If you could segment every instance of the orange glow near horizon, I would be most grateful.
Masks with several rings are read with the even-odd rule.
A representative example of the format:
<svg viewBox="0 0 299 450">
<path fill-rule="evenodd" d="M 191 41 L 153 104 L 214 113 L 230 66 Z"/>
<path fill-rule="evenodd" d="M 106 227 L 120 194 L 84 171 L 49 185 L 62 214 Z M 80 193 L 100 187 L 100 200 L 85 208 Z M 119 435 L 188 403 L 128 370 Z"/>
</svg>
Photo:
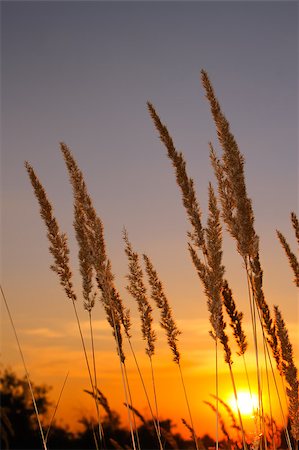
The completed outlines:
<svg viewBox="0 0 299 450">
<path fill-rule="evenodd" d="M 48 328 L 28 328 L 20 333 L 32 381 L 37 385 L 45 383 L 53 388 L 49 393 L 49 397 L 52 402 L 52 408 L 49 414 L 53 412 L 67 371 L 70 372 L 56 415 L 57 422 L 63 426 L 67 425 L 74 431 L 78 431 L 81 426 L 78 421 L 83 416 L 87 417 L 96 416 L 95 406 L 90 396 L 85 393 L 84 389 L 90 389 L 88 375 L 83 354 L 74 321 L 62 321 L 58 319 Z M 191 319 L 180 320 L 179 324 L 183 332 L 180 341 L 182 370 L 197 435 L 202 436 L 206 433 L 215 438 L 215 412 L 206 402 L 215 405 L 215 363 L 214 344 L 208 335 L 209 323 L 205 318 L 201 320 Z M 181 417 L 190 423 L 182 386 L 178 369 L 174 363 L 165 338 L 157 323 L 156 330 L 159 338 L 157 342 L 156 351 L 153 359 L 160 420 L 171 419 L 174 426 L 173 431 L 187 438 L 191 435 L 182 423 Z M 97 369 L 99 387 L 108 400 L 110 407 L 120 415 L 122 426 L 129 428 L 126 410 L 124 406 L 125 399 L 114 341 L 110 330 L 104 319 L 94 322 Z M 242 360 L 235 355 L 233 367 L 243 425 L 251 437 L 255 432 L 254 410 L 257 409 L 255 358 L 251 347 L 246 354 L 246 359 L 253 397 L 252 402 Z M 151 420 L 150 412 L 134 360 L 125 341 L 126 363 L 133 404 L 147 420 Z M 238 424 L 239 421 L 228 368 L 223 358 L 219 358 L 219 398 L 230 406 Z M 152 406 L 154 402 L 150 367 L 141 336 L 134 329 L 133 344 Z M 10 343 L 4 350 L 4 360 L 11 359 L 13 368 L 20 377 L 24 373 L 11 334 L 11 330 L 7 329 Z M 219 410 L 231 433 L 234 433 L 229 416 L 223 405 L 219 405 Z M 273 395 L 271 399 L 272 412 L 276 418 L 280 417 L 277 395 Z M 87 349 L 90 349 L 87 322 L 82 320 L 82 328 L 86 338 Z M 296 344 L 298 331 L 291 327 L 293 340 Z M 264 408 L 268 414 L 268 399 L 265 391 Z M 266 377 L 265 369 L 262 364 L 261 378 Z M 270 378 L 270 392 L 276 391 Z M 138 323 L 134 316 L 133 324 Z M 296 345 L 294 351 L 299 352 Z"/>
</svg>

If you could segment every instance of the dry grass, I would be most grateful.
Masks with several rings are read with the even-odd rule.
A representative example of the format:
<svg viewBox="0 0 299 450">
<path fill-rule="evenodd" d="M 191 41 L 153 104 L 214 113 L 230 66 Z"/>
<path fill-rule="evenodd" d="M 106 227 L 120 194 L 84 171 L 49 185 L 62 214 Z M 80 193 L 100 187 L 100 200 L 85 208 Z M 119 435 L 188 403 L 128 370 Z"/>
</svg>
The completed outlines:
<svg viewBox="0 0 299 450">
<path fill-rule="evenodd" d="M 286 239 L 282 233 L 278 231 L 277 230 L 277 235 L 284 250 L 287 256 L 290 265 L 292 269 L 295 276 L 294 281 L 297 287 L 299 287 L 299 264 L 298 259 L 294 253 L 292 252 L 290 247 Z M 297 242 L 298 246 L 299 244 L 299 223 L 296 215 L 293 211 L 291 214 L 291 221 L 294 229 Z"/>
<path fill-rule="evenodd" d="M 194 181 L 188 176 L 184 156 L 177 151 L 167 128 L 162 122 L 153 105 L 148 103 L 149 112 L 175 171 L 176 179 L 191 228 L 188 234 L 188 248 L 192 261 L 203 286 L 210 315 L 211 335 L 215 343 L 216 381 L 222 383 L 218 378 L 218 341 L 222 344 L 225 360 L 229 367 L 236 401 L 238 397 L 237 387 L 233 373 L 233 356 L 229 333 L 224 314 L 226 310 L 233 336 L 238 346 L 238 356 L 242 355 L 245 361 L 248 339 L 243 328 L 243 313 L 239 311 L 228 282 L 225 278 L 225 268 L 222 261 L 222 221 L 233 239 L 246 271 L 259 390 L 259 412 L 261 439 L 258 430 L 254 440 L 250 442 L 243 427 L 241 415 L 238 410 L 239 424 L 224 402 L 219 399 L 216 388 L 215 404 L 207 402 L 216 413 L 217 423 L 226 437 L 227 448 L 239 448 L 240 442 L 233 441 L 219 411 L 219 404 L 224 407 L 231 420 L 231 426 L 241 434 L 243 448 L 276 448 L 273 443 L 267 443 L 267 428 L 273 427 L 274 417 L 268 418 L 263 409 L 260 370 L 263 345 L 266 363 L 272 368 L 272 357 L 287 383 L 288 410 L 295 447 L 299 437 L 298 374 L 288 333 L 279 308 L 275 306 L 273 318 L 263 290 L 263 272 L 260 261 L 259 238 L 255 230 L 253 206 L 247 192 L 244 167 L 244 158 L 231 131 L 230 125 L 222 111 L 207 73 L 202 70 L 201 75 L 202 82 L 216 128 L 222 155 L 218 157 L 212 144 L 210 144 L 210 158 L 217 182 L 218 198 L 211 183 L 209 187 L 209 202 L 206 226 L 202 225 L 202 212 L 195 191 Z M 55 263 L 50 268 L 56 272 L 67 296 L 72 302 L 76 316 L 92 388 L 89 392 L 96 400 L 96 408 L 101 403 L 109 417 L 111 411 L 107 400 L 98 387 L 95 355 L 97 350 L 94 346 L 92 331 L 92 311 L 98 294 L 99 295 L 114 337 L 119 357 L 133 448 L 140 448 L 135 418 L 139 414 L 132 402 L 128 374 L 126 370 L 123 335 L 128 341 L 148 399 L 148 393 L 133 349 L 130 314 L 117 290 L 111 264 L 106 251 L 103 224 L 94 207 L 86 186 L 83 175 L 67 145 L 61 142 L 61 149 L 73 189 L 74 203 L 74 227 L 79 249 L 78 257 L 82 284 L 83 305 L 89 314 L 92 345 L 93 375 L 91 373 L 89 359 L 76 309 L 78 295 L 74 292 L 66 234 L 61 232 L 44 188 L 29 163 L 24 163 L 40 207 L 40 214 L 46 226 L 50 249 Z M 161 436 L 170 442 L 172 438 L 159 427 L 157 399 L 152 364 L 157 336 L 153 329 L 153 308 L 147 295 L 146 284 L 144 280 L 141 257 L 134 251 L 126 230 L 123 235 L 128 262 L 127 289 L 137 303 L 141 321 L 142 336 L 145 342 L 145 350 L 151 363 L 157 418 L 152 417 L 159 445 L 162 450 Z M 202 446 L 196 435 L 180 363 L 182 356 L 178 347 L 179 330 L 159 276 L 148 256 L 142 255 L 150 289 L 150 296 L 160 313 L 160 325 L 165 331 L 173 359 L 179 369 L 189 414 L 191 425 L 184 421 L 192 435 L 196 449 Z M 299 287 L 299 263 L 283 235 L 277 232 L 295 275 L 295 282 Z M 299 227 L 296 215 L 292 212 L 291 220 L 299 244 Z M 143 423 L 148 422 L 139 416 Z M 273 351 L 271 357 L 268 347 Z M 171 445 L 176 449 L 176 442 Z M 218 449 L 218 433 L 216 446 Z M 101 426 L 99 432 L 101 438 Z"/>
</svg>

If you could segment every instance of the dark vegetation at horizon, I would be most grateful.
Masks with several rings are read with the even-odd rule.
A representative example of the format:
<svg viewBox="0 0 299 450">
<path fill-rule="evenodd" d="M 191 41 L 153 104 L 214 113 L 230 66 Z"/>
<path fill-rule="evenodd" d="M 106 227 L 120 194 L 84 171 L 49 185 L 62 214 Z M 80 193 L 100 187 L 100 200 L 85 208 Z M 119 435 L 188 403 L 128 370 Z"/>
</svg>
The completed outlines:
<svg viewBox="0 0 299 450">
<path fill-rule="evenodd" d="M 0 393 L 1 397 L 0 416 L 0 425 L 1 449 L 29 449 L 33 450 L 41 448 L 41 437 L 36 422 L 35 414 L 26 378 L 18 378 L 12 370 L 6 369 L 0 375 Z M 83 415 L 77 422 L 83 426 L 82 431 L 76 432 L 70 431 L 68 425 L 63 427 L 54 421 L 48 436 L 48 445 L 50 449 L 95 449 L 92 427 L 96 428 L 96 420 Z M 130 430 L 122 425 L 118 412 L 111 410 L 111 414 L 106 414 L 103 418 L 102 424 L 105 438 L 105 449 L 113 449 L 130 448 L 131 444 Z M 192 439 L 185 439 L 174 430 L 176 426 L 171 419 L 161 420 L 160 425 L 164 430 L 164 449 L 189 449 L 195 447 Z M 33 385 L 34 392 L 39 411 L 45 417 L 49 417 L 53 406 L 50 401 L 48 395 L 51 388 L 47 385 Z M 147 421 L 140 424 L 138 428 L 139 439 L 143 449 L 153 449 L 158 448 L 152 421 Z M 215 440 L 207 434 L 201 436 L 202 450 L 215 446 Z M 228 448 L 224 440 L 219 442 L 223 448 Z"/>
</svg>

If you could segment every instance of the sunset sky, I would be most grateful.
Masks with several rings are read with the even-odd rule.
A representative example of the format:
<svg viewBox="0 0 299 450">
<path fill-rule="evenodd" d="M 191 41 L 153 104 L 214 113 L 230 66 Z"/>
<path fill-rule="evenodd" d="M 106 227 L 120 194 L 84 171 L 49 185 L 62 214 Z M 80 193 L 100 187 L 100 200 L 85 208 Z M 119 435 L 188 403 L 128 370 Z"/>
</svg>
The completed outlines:
<svg viewBox="0 0 299 450">
<path fill-rule="evenodd" d="M 274 231 L 279 228 L 295 250 L 295 238 L 290 222 L 290 213 L 298 208 L 298 3 L 293 1 L 237 2 L 233 1 L 187 2 L 70 1 L 58 2 L 2 1 L 2 132 L 1 173 L 2 212 L 1 221 L 1 283 L 6 293 L 33 382 L 52 385 L 51 398 L 55 401 L 68 371 L 69 377 L 57 416 L 58 421 L 76 427 L 75 420 L 83 413 L 93 413 L 93 403 L 82 390 L 89 387 L 83 355 L 71 305 L 50 268 L 51 261 L 45 231 L 24 165 L 26 159 L 32 164 L 45 187 L 62 230 L 68 233 L 75 286 L 79 297 L 81 290 L 73 225 L 72 194 L 59 147 L 61 140 L 69 146 L 83 172 L 97 210 L 104 223 L 107 246 L 118 288 L 133 317 L 133 342 L 149 385 L 149 366 L 144 351 L 136 306 L 126 291 L 127 260 L 123 250 L 122 229 L 126 227 L 134 248 L 149 255 L 157 268 L 182 333 L 179 342 L 182 364 L 198 434 L 214 433 L 214 414 L 204 402 L 215 392 L 214 345 L 209 335 L 210 326 L 204 293 L 188 254 L 186 234 L 189 228 L 172 168 L 147 112 L 146 101 L 151 101 L 168 127 L 176 145 L 185 155 L 189 175 L 194 178 L 200 204 L 206 221 L 208 183 L 215 180 L 209 161 L 209 140 L 221 154 L 211 114 L 200 83 L 200 69 L 207 71 L 245 159 L 248 192 L 253 201 L 256 230 L 259 236 L 266 298 L 270 306 L 280 304 L 299 361 L 298 300 L 291 270 Z M 114 342 L 101 305 L 97 302 L 94 312 L 99 379 L 101 388 L 114 408 L 120 412 L 126 426 L 123 394 Z M 181 417 L 188 418 L 179 377 L 155 312 L 158 345 L 154 359 L 161 416 L 179 422 Z M 248 367 L 254 372 L 254 362 L 245 274 L 233 240 L 224 232 L 224 259 L 226 274 L 244 318 L 249 337 Z M 23 368 L 6 312 L 1 303 L 2 337 L 0 367 L 11 367 L 21 376 Z M 149 412 L 129 349 L 127 349 L 129 374 L 137 407 L 149 418 Z M 232 393 L 228 372 L 221 355 L 220 396 L 227 401 Z M 242 364 L 234 353 L 237 389 L 247 389 Z M 88 318 L 79 299 L 78 304 L 84 330 L 88 336 Z"/>
</svg>

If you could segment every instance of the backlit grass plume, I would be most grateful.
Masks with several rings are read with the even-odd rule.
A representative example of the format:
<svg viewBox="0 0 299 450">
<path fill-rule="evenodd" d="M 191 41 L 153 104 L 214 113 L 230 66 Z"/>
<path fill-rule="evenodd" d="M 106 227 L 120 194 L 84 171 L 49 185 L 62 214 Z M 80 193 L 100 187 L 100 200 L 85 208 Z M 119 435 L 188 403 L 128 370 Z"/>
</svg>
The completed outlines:
<svg viewBox="0 0 299 450">
<path fill-rule="evenodd" d="M 97 393 L 95 394 L 92 392 L 88 390 L 84 389 L 84 393 L 85 392 L 92 396 L 96 395 L 100 405 L 101 405 L 106 413 L 108 418 L 110 422 L 113 422 L 113 412 L 111 409 L 107 398 L 98 387 L 97 389 Z"/>
<path fill-rule="evenodd" d="M 125 244 L 125 252 L 127 256 L 129 272 L 127 276 L 129 283 L 126 287 L 128 291 L 136 301 L 138 306 L 141 322 L 142 337 L 146 343 L 146 353 L 149 358 L 151 370 L 151 374 L 154 397 L 156 413 L 156 419 L 154 416 L 145 385 L 140 370 L 138 369 L 148 402 L 155 430 L 156 430 L 160 448 L 164 448 L 161 441 L 161 432 L 159 419 L 157 393 L 153 364 L 153 357 L 155 350 L 156 333 L 154 331 L 152 327 L 153 318 L 152 313 L 152 308 L 148 300 L 146 288 L 143 281 L 143 272 L 140 263 L 138 253 L 134 252 L 125 229 L 123 232 L 123 237 Z M 135 357 L 136 363 L 137 365 L 137 361 Z"/>
<path fill-rule="evenodd" d="M 125 360 L 122 343 L 121 323 L 124 327 L 126 334 L 130 334 L 130 324 L 129 311 L 124 308 L 122 301 L 113 283 L 114 278 L 111 268 L 111 264 L 107 256 L 102 223 L 96 212 L 86 186 L 83 175 L 76 162 L 69 148 L 63 143 L 61 143 L 61 150 L 63 154 L 68 171 L 73 190 L 75 205 L 75 213 L 80 214 L 80 224 L 75 218 L 75 222 L 79 232 L 79 242 L 84 243 L 84 248 L 81 249 L 81 263 L 81 267 L 87 260 L 90 265 L 94 267 L 98 286 L 102 293 L 101 300 L 105 310 L 108 322 L 112 328 L 114 336 L 116 340 L 119 353 L 122 361 Z M 86 259 L 82 256 L 86 256 Z"/>
<path fill-rule="evenodd" d="M 228 344 L 228 339 L 224 331 L 225 325 L 223 321 L 222 304 L 220 294 L 224 269 L 221 263 L 221 227 L 219 221 L 219 213 L 217 207 L 216 200 L 212 186 L 209 187 L 209 203 L 210 213 L 208 229 L 204 229 L 201 222 L 201 210 L 197 200 L 193 180 L 187 175 L 186 164 L 182 153 L 179 153 L 176 149 L 167 128 L 161 121 L 157 113 L 152 104 L 148 102 L 148 109 L 161 139 L 167 150 L 167 154 L 171 161 L 175 170 L 177 183 L 180 188 L 183 202 L 187 215 L 192 227 L 192 231 L 188 233 L 190 240 L 189 249 L 191 257 L 200 278 L 203 283 L 208 299 L 208 307 L 210 314 L 210 320 L 212 327 L 212 334 L 220 339 L 224 347 L 226 360 L 231 361 L 231 353 Z M 203 262 L 198 255 L 197 250 L 201 250 L 203 255 Z"/>
<path fill-rule="evenodd" d="M 224 271 L 224 267 L 222 264 L 222 235 L 220 221 L 220 213 L 218 209 L 215 195 L 211 183 L 209 186 L 209 216 L 206 230 L 203 227 L 201 221 L 201 211 L 196 196 L 193 180 L 187 176 L 186 165 L 183 155 L 176 150 L 172 139 L 166 127 L 161 121 L 152 104 L 148 103 L 148 108 L 161 140 L 167 149 L 167 153 L 175 169 L 177 183 L 180 188 L 182 194 L 183 202 L 187 215 L 192 227 L 192 231 L 188 233 L 190 239 L 189 250 L 193 263 L 202 282 L 208 299 L 207 303 L 210 314 L 210 322 L 212 326 L 211 336 L 215 339 L 216 347 L 216 367 L 217 365 L 217 340 L 219 339 L 224 348 L 225 360 L 229 365 L 234 391 L 236 393 L 234 378 L 231 368 L 232 364 L 231 351 L 228 341 L 228 337 L 225 331 L 226 325 L 223 319 L 222 302 L 221 295 Z M 241 424 L 241 416 L 239 415 Z"/>
<path fill-rule="evenodd" d="M 93 266 L 92 253 L 90 249 L 90 231 L 91 225 L 95 220 L 96 215 L 89 197 L 87 193 L 84 180 L 82 175 L 75 163 L 67 146 L 63 143 L 60 144 L 71 179 L 73 189 L 74 201 L 74 226 L 79 249 L 78 256 L 82 281 L 84 304 L 85 309 L 90 312 L 93 307 L 94 307 L 96 294 L 93 290 Z"/>
<path fill-rule="evenodd" d="M 27 171 L 37 199 L 40 207 L 40 214 L 47 228 L 47 236 L 50 243 L 49 250 L 54 259 L 54 264 L 50 266 L 53 271 L 56 272 L 68 298 L 74 301 L 77 299 L 73 289 L 72 278 L 72 273 L 69 264 L 69 249 L 66 234 L 60 232 L 58 223 L 55 217 L 54 218 L 52 207 L 47 197 L 46 192 L 31 166 L 28 162 L 25 162 L 25 166 Z"/>
<path fill-rule="evenodd" d="M 143 257 L 144 259 L 149 282 L 151 289 L 151 297 L 155 302 L 157 307 L 160 309 L 161 315 L 160 326 L 165 330 L 167 338 L 168 344 L 171 350 L 173 355 L 173 359 L 175 363 L 179 364 L 180 360 L 180 353 L 177 345 L 178 337 L 181 333 L 177 326 L 173 317 L 173 313 L 166 296 L 164 292 L 162 284 L 154 267 L 151 261 L 148 256 L 144 254 Z"/>
<path fill-rule="evenodd" d="M 299 222 L 297 217 L 295 213 L 293 211 L 291 214 L 291 221 L 294 229 L 297 242 L 298 246 L 299 244 Z"/>
<path fill-rule="evenodd" d="M 298 259 L 294 253 L 292 252 L 290 247 L 286 239 L 283 234 L 279 231 L 277 231 L 277 235 L 284 250 L 288 258 L 289 262 L 290 265 L 293 271 L 295 276 L 294 281 L 297 287 L 299 287 L 299 264 Z M 296 215 L 293 211 L 291 214 L 291 220 L 295 233 L 298 245 L 299 245 L 299 223 Z"/>
<path fill-rule="evenodd" d="M 203 262 L 193 247 L 189 243 L 189 250 L 198 274 L 203 284 L 208 301 L 207 303 L 210 314 L 210 320 L 212 327 L 212 336 L 220 341 L 223 346 L 225 355 L 225 360 L 228 364 L 232 365 L 231 350 L 228 341 L 228 337 L 225 331 L 226 325 L 223 318 L 222 301 L 221 296 L 224 271 L 224 267 L 222 264 L 222 237 L 220 221 L 220 213 L 218 209 L 215 194 L 211 183 L 209 186 L 209 214 L 207 224 L 204 235 L 206 254 Z"/>
<path fill-rule="evenodd" d="M 193 431 L 193 439 L 197 450 L 199 450 L 198 443 L 193 422 L 190 406 L 180 362 L 181 356 L 177 345 L 178 337 L 181 333 L 177 326 L 173 317 L 173 313 L 166 296 L 161 282 L 155 269 L 150 259 L 147 255 L 143 254 L 143 257 L 145 264 L 149 282 L 151 289 L 151 297 L 155 302 L 157 307 L 161 312 L 161 316 L 160 324 L 166 333 L 168 344 L 172 352 L 174 361 L 177 365 L 179 370 L 182 384 L 187 407 L 191 424 L 191 427 Z"/>
<path fill-rule="evenodd" d="M 288 408 L 289 410 L 289 416 L 291 423 L 291 431 L 295 441 L 299 441 L 299 390 L 298 373 L 297 368 L 294 362 L 293 348 L 289 338 L 287 329 L 278 306 L 274 306 L 275 316 L 275 322 L 277 330 L 277 334 L 279 339 L 282 361 L 282 371 L 288 385 L 286 389 L 289 402 Z"/>
<path fill-rule="evenodd" d="M 125 362 L 125 355 L 123 349 L 123 342 L 121 328 L 122 325 L 129 340 L 131 324 L 129 310 L 124 307 L 122 300 L 114 284 L 114 277 L 112 272 L 111 263 L 107 256 L 102 222 L 96 212 L 86 186 L 83 175 L 76 162 L 69 148 L 63 143 L 61 143 L 61 148 L 68 171 L 73 190 L 75 205 L 75 212 L 79 210 L 82 223 L 78 225 L 79 231 L 79 244 L 80 246 L 80 238 L 87 248 L 83 249 L 88 259 L 88 263 L 94 268 L 98 286 L 101 292 L 101 301 L 105 310 L 108 323 L 110 324 L 116 343 L 117 352 L 119 356 L 124 391 L 127 404 L 130 393 Z M 128 410 L 128 416 L 130 427 L 133 447 L 136 448 L 135 441 L 129 409 Z"/>
<path fill-rule="evenodd" d="M 198 203 L 196 197 L 193 180 L 188 177 L 186 170 L 186 163 L 184 159 L 183 154 L 178 152 L 175 147 L 167 128 L 161 121 L 152 104 L 148 101 L 147 105 L 152 118 L 161 140 L 166 147 L 168 156 L 172 162 L 175 170 L 177 183 L 180 188 L 181 188 L 183 203 L 186 209 L 188 217 L 193 229 L 188 235 L 192 238 L 192 242 L 199 248 L 204 247 L 204 237 L 203 228 L 201 222 L 201 211 Z"/>
<path fill-rule="evenodd" d="M 212 115 L 216 126 L 218 138 L 223 151 L 221 160 L 219 160 L 211 143 L 210 146 L 210 158 L 218 183 L 218 187 L 222 209 L 222 216 L 229 232 L 236 241 L 238 251 L 243 258 L 248 277 L 250 281 L 254 299 L 260 311 L 262 323 L 267 333 L 267 339 L 270 345 L 275 359 L 277 360 L 278 356 L 277 341 L 274 323 L 264 296 L 263 289 L 263 274 L 260 263 L 259 252 L 259 239 L 255 231 L 254 224 L 254 216 L 251 199 L 248 197 L 245 179 L 244 168 L 244 158 L 239 149 L 235 139 L 231 132 L 229 123 L 222 112 L 220 105 L 215 95 L 213 88 L 206 72 L 201 70 L 202 82 L 210 106 Z"/>
<path fill-rule="evenodd" d="M 127 276 L 129 283 L 127 286 L 128 291 L 136 301 L 137 303 L 141 321 L 141 329 L 143 338 L 146 343 L 146 352 L 149 357 L 153 356 L 155 349 L 156 334 L 152 328 L 153 317 L 152 316 L 152 308 L 148 301 L 146 293 L 146 288 L 143 281 L 143 274 L 138 255 L 133 249 L 125 229 L 123 232 L 123 238 L 126 245 L 125 248 L 125 252 L 128 258 L 129 273 Z"/>
<path fill-rule="evenodd" d="M 40 213 L 42 218 L 45 223 L 47 230 L 47 236 L 50 243 L 49 249 L 54 259 L 54 264 L 50 266 L 52 270 L 57 273 L 61 284 L 68 298 L 71 299 L 77 323 L 80 336 L 86 364 L 92 389 L 94 390 L 94 384 L 92 379 L 90 367 L 83 335 L 79 318 L 77 311 L 76 302 L 77 298 L 73 289 L 72 278 L 72 273 L 69 266 L 69 251 L 66 234 L 60 232 L 57 220 L 54 218 L 52 207 L 47 197 L 46 192 L 31 166 L 28 162 L 25 162 L 25 167 L 27 171 L 37 199 L 40 206 Z"/>
<path fill-rule="evenodd" d="M 238 355 L 244 355 L 248 345 L 245 333 L 242 325 L 243 313 L 237 310 L 235 302 L 232 294 L 232 290 L 229 287 L 227 280 L 224 280 L 223 282 L 221 294 L 227 313 L 230 318 L 230 325 L 233 331 L 233 334 L 237 343 L 239 350 Z"/>
<path fill-rule="evenodd" d="M 215 96 L 213 88 L 206 72 L 202 69 L 202 83 L 206 93 L 206 96 L 210 104 L 212 114 L 216 127 L 219 141 L 223 151 L 222 161 L 218 160 L 211 147 L 211 159 L 217 177 L 223 217 L 229 231 L 236 240 L 239 253 L 244 257 L 248 255 L 254 257 L 258 250 L 258 238 L 255 232 L 254 225 L 254 215 L 251 200 L 247 197 L 247 192 L 244 173 L 244 158 L 239 149 L 235 139 L 231 132 L 229 123 L 223 114 L 219 103 Z"/>
</svg>

